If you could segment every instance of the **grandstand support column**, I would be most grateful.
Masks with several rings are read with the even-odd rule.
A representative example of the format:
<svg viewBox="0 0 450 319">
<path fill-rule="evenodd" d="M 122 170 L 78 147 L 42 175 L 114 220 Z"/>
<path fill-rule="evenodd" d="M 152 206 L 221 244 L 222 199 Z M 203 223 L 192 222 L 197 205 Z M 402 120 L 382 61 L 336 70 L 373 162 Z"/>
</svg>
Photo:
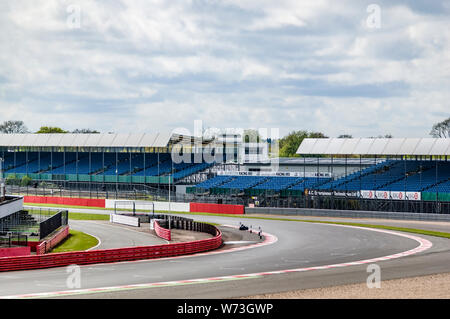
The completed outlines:
<svg viewBox="0 0 450 319">
<path fill-rule="evenodd" d="M 376 167 L 377 163 L 377 156 L 375 153 L 374 160 L 374 164 Z M 378 185 L 376 183 L 376 177 L 377 177 L 376 175 L 378 174 L 373 174 L 374 176 L 374 185 Z M 375 196 L 374 196 L 375 198 L 377 197 Z"/>
<path fill-rule="evenodd" d="M 359 158 L 360 156 L 360 161 L 359 165 L 360 163 L 359 172 L 359 188 L 360 194 L 359 198 L 360 202 L 360 207 L 361 209 L 362 201 L 361 193 L 362 187 L 362 183 L 361 179 L 362 175 L 362 156 L 360 153 Z"/>
<path fill-rule="evenodd" d="M 129 153 L 129 170 L 130 174 L 129 172 L 130 176 L 129 174 L 130 178 L 130 189 L 132 185 L 132 173 L 131 175 L 132 169 L 132 157 L 130 149 L 128 149 Z"/>
<path fill-rule="evenodd" d="M 66 186 L 66 147 L 63 147 L 63 164 L 64 180 L 64 189 Z"/>
<path fill-rule="evenodd" d="M 303 156 L 304 162 L 303 168 L 305 169 L 303 169 L 304 173 L 303 178 L 307 177 L 306 176 L 306 158 L 307 157 Z"/>
<path fill-rule="evenodd" d="M 115 171 L 116 175 L 116 190 L 115 199 L 119 198 L 118 197 L 118 156 L 117 147 L 116 149 L 116 167 Z"/>
<path fill-rule="evenodd" d="M 144 184 L 146 184 L 146 152 L 144 148 L 143 158 L 144 166 Z"/>
<path fill-rule="evenodd" d="M 345 176 L 347 176 L 347 153 L 345 156 Z M 345 182 L 345 192 L 347 195 L 347 190 L 348 184 L 349 183 Z M 346 202 L 347 204 L 347 201 Z"/>
<path fill-rule="evenodd" d="M 77 175 L 76 181 L 78 182 L 78 147 L 76 147 L 76 177 Z M 78 185 L 78 183 L 76 184 Z"/>
<path fill-rule="evenodd" d="M 438 182 L 438 166 L 437 155 L 435 158 L 435 186 Z M 436 213 L 440 213 L 439 207 L 438 188 L 436 188 Z"/>
<path fill-rule="evenodd" d="M 89 169 L 88 173 L 89 177 L 89 195 L 90 197 L 88 198 L 92 198 L 91 193 L 91 186 L 92 182 L 91 173 L 92 172 L 91 165 L 91 147 L 89 147 Z"/>
<path fill-rule="evenodd" d="M 159 164 L 160 160 L 160 156 L 159 149 L 158 147 L 157 158 L 157 171 L 158 175 L 157 173 L 158 179 L 158 199 L 161 195 L 160 188 L 160 166 Z"/>
<path fill-rule="evenodd" d="M 102 190 L 105 189 L 106 191 L 105 182 L 105 169 L 106 171 L 105 166 L 105 152 L 103 148 L 102 149 L 102 176 L 103 174 L 102 179 Z"/>
<path fill-rule="evenodd" d="M 331 183 L 331 209 L 334 209 L 335 205 L 335 196 L 333 188 L 333 183 Z M 334 171 L 333 167 L 333 163 L 334 157 L 332 153 L 331 156 L 331 164 L 330 166 L 331 178 L 333 181 L 333 175 Z"/>
<path fill-rule="evenodd" d="M 319 182 L 320 171 L 320 168 L 319 157 L 317 157 L 317 169 L 316 184 Z"/>
</svg>

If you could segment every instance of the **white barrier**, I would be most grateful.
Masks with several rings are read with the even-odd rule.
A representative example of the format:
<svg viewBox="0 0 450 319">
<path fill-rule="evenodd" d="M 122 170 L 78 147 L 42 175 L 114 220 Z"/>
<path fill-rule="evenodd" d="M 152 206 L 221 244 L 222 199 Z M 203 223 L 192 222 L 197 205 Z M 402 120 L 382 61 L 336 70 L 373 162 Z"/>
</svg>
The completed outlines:
<svg viewBox="0 0 450 319">
<path fill-rule="evenodd" d="M 154 205 L 154 211 L 169 211 L 169 202 L 160 202 L 154 201 L 156 202 L 144 201 L 135 201 L 135 210 L 143 210 L 150 211 L 152 208 L 152 202 Z M 190 203 L 170 202 L 170 211 L 186 212 L 190 212 Z M 114 208 L 114 204 L 117 200 L 110 200 L 106 199 L 105 202 L 105 208 Z M 120 208 L 127 208 L 132 209 L 131 203 L 128 208 L 124 206 L 125 204 L 121 205 L 120 204 Z M 132 202 L 129 200 L 125 202 Z M 117 202 L 121 202 L 118 199 Z"/>
<path fill-rule="evenodd" d="M 126 216 L 117 214 L 110 214 L 110 222 L 115 223 L 123 224 L 137 227 L 141 227 L 140 226 L 139 218 L 130 216 Z"/>
</svg>

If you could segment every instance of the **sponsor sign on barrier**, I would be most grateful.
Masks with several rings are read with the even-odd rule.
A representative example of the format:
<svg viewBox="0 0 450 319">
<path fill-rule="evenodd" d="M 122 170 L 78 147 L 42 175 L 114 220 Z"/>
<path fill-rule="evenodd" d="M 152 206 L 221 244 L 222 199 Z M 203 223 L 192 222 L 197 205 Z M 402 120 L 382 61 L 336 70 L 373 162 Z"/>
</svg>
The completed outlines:
<svg viewBox="0 0 450 319">
<path fill-rule="evenodd" d="M 127 216 L 116 214 L 110 214 L 110 222 L 115 223 L 123 224 L 131 226 L 140 227 L 140 222 L 138 217 Z"/>
<path fill-rule="evenodd" d="M 361 197 L 367 199 L 384 199 L 403 200 L 420 201 L 421 199 L 421 192 L 405 192 L 399 191 L 369 190 L 362 190 L 361 193 Z"/>
</svg>

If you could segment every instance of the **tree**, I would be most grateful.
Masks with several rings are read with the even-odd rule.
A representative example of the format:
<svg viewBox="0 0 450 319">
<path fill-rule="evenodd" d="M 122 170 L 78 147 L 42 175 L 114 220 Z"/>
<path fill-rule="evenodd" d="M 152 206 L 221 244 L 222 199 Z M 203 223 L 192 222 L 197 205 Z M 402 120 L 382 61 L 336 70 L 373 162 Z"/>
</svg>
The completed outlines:
<svg viewBox="0 0 450 319">
<path fill-rule="evenodd" d="M 259 143 L 261 139 L 261 138 L 258 131 L 253 129 L 248 129 L 243 131 L 243 139 L 245 143 Z"/>
<path fill-rule="evenodd" d="M 346 134 L 341 134 L 343 135 L 339 135 L 338 138 L 353 138 L 352 135 Z"/>
<path fill-rule="evenodd" d="M 298 156 L 296 153 L 300 145 L 304 138 L 326 138 L 325 134 L 318 132 L 313 132 L 307 133 L 309 132 L 302 130 L 294 131 L 290 133 L 286 136 L 279 140 L 279 157 L 294 157 Z"/>
<path fill-rule="evenodd" d="M 431 135 L 436 138 L 450 138 L 450 117 L 445 120 L 441 122 L 437 123 L 433 125 L 430 134 Z"/>
<path fill-rule="evenodd" d="M 75 130 L 71 132 L 77 134 L 95 134 L 100 133 L 100 132 L 96 130 L 86 129 L 75 129 Z"/>
<path fill-rule="evenodd" d="M 28 130 L 23 121 L 5 121 L 0 126 L 0 132 L 5 134 L 9 134 L 20 133 L 20 134 L 24 133 L 28 133 Z"/>
<path fill-rule="evenodd" d="M 36 133 L 40 134 L 42 133 L 46 134 L 45 133 L 49 134 L 50 133 L 68 133 L 68 132 L 58 127 L 54 127 L 42 126 Z"/>
</svg>

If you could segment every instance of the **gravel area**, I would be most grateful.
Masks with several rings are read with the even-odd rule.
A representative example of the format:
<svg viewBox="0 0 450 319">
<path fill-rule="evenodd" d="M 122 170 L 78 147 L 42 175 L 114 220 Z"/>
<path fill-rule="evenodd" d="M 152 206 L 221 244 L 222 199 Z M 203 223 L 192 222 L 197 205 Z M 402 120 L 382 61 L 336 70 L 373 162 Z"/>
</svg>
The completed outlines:
<svg viewBox="0 0 450 319">
<path fill-rule="evenodd" d="M 279 293 L 259 295 L 247 297 L 242 299 L 450 299 L 450 273 L 440 274 L 409 278 L 381 281 L 381 288 L 368 288 L 365 283 L 314 289 L 310 289 Z"/>
</svg>

